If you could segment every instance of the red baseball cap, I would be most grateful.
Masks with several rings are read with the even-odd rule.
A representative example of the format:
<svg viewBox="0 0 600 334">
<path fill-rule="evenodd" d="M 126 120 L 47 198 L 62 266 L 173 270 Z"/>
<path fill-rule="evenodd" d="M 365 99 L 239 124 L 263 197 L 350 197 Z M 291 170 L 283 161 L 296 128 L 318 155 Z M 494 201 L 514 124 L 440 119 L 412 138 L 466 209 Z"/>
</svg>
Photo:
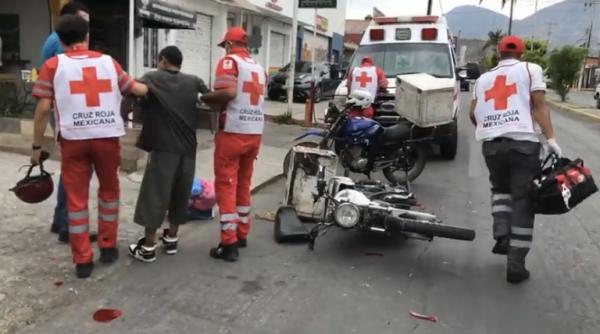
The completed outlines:
<svg viewBox="0 0 600 334">
<path fill-rule="evenodd" d="M 519 37 L 512 35 L 506 36 L 501 39 L 498 45 L 498 51 L 502 53 L 505 52 L 513 52 L 517 54 L 523 54 L 525 49 L 524 42 Z"/>
<path fill-rule="evenodd" d="M 225 36 L 222 41 L 217 46 L 224 47 L 226 42 L 237 42 L 245 44 L 247 44 L 247 34 L 245 30 L 243 28 L 239 27 L 231 27 L 233 28 L 229 28 L 225 35 Z"/>
<path fill-rule="evenodd" d="M 373 61 L 371 57 L 370 56 L 366 56 L 362 58 L 361 62 L 362 64 L 367 63 L 373 64 Z"/>
</svg>

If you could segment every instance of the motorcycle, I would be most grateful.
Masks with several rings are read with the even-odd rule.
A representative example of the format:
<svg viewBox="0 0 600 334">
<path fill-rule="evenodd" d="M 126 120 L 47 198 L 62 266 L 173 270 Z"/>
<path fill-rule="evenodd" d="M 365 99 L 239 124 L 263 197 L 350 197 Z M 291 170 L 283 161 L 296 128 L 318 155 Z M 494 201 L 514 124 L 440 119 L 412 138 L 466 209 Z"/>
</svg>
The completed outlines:
<svg viewBox="0 0 600 334">
<path fill-rule="evenodd" d="M 325 198 L 325 207 L 321 218 L 308 234 L 309 250 L 314 250 L 316 239 L 324 234 L 333 226 L 348 230 L 357 229 L 390 234 L 396 232 L 411 233 L 422 239 L 430 241 L 435 237 L 441 237 L 459 240 L 472 241 L 475 237 L 475 230 L 443 224 L 435 215 L 411 209 L 417 205 L 417 201 L 411 192 L 409 182 L 406 187 L 386 185 L 378 181 L 367 180 L 355 182 L 351 178 L 335 176 L 326 181 L 325 176 L 325 167 L 320 165 L 317 180 L 316 193 L 313 194 L 315 203 L 321 199 Z"/>
<path fill-rule="evenodd" d="M 295 145 L 305 146 L 333 150 L 340 158 L 346 177 L 350 172 L 364 174 L 370 178 L 370 174 L 381 170 L 388 181 L 392 183 L 402 183 L 415 180 L 425 169 L 428 144 L 432 139 L 428 137 L 419 137 L 413 125 L 406 121 L 400 121 L 394 125 L 385 128 L 378 122 L 369 118 L 352 116 L 371 106 L 372 101 L 361 100 L 352 93 L 345 109 L 337 114 L 328 130 L 310 130 L 296 139 Z M 284 176 L 288 174 L 292 148 L 284 159 Z M 358 95 L 366 93 L 358 91 Z"/>
</svg>

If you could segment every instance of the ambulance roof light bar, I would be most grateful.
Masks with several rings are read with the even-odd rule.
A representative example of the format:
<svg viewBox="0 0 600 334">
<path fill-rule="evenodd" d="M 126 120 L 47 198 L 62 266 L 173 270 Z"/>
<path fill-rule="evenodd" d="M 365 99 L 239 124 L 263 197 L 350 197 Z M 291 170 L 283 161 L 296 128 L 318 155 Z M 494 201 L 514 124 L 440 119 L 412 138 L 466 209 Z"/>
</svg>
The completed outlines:
<svg viewBox="0 0 600 334">
<path fill-rule="evenodd" d="M 407 23 L 422 23 L 420 24 L 434 23 L 438 22 L 439 16 L 402 16 L 400 17 L 376 17 L 373 19 L 377 24 L 382 25 L 390 24 Z"/>
</svg>

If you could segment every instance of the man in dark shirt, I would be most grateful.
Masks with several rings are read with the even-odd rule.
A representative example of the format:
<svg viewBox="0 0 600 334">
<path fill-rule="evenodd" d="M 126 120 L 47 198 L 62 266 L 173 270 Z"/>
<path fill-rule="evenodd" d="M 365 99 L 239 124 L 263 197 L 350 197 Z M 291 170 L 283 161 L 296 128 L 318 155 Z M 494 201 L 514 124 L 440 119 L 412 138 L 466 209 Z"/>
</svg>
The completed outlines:
<svg viewBox="0 0 600 334">
<path fill-rule="evenodd" d="M 165 254 L 173 255 L 177 253 L 177 234 L 179 225 L 185 223 L 187 216 L 187 208 L 195 171 L 196 143 L 196 127 L 198 123 L 199 115 L 196 105 L 198 101 L 199 93 L 204 94 L 208 92 L 208 88 L 200 78 L 180 72 L 183 56 L 176 46 L 168 46 L 159 53 L 158 70 L 145 74 L 141 81 L 148 86 L 149 92 L 141 106 L 143 127 L 138 143 L 138 147 L 150 153 L 134 214 L 134 221 L 145 227 L 145 237 L 129 247 L 130 255 L 143 262 L 153 262 L 156 258 L 156 234 L 168 210 L 169 228 L 164 230 L 161 239 Z"/>
</svg>

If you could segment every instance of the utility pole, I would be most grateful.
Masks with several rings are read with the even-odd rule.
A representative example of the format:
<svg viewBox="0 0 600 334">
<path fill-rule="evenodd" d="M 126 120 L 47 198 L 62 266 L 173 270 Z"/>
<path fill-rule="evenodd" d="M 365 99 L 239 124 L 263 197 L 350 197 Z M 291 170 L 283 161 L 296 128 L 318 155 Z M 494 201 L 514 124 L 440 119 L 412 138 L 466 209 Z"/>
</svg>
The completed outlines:
<svg viewBox="0 0 600 334">
<path fill-rule="evenodd" d="M 547 22 L 545 23 L 548 27 L 548 37 L 547 39 L 548 49 L 550 49 L 550 47 L 552 40 L 552 32 L 553 26 L 559 25 L 557 23 L 553 22 Z"/>
<path fill-rule="evenodd" d="M 537 18 L 538 4 L 538 0 L 535 0 L 534 18 L 534 24 L 532 34 L 532 40 L 536 38 L 537 22 Z M 532 44 L 533 46 L 533 43 Z"/>
<path fill-rule="evenodd" d="M 290 58 L 290 65 L 288 73 L 287 88 L 288 105 L 287 112 L 292 116 L 293 106 L 294 78 L 295 78 L 295 67 L 296 59 L 297 41 L 299 0 L 293 0 L 293 18 L 291 39 L 290 43 L 291 47 Z"/>
<path fill-rule="evenodd" d="M 431 15 L 432 14 L 432 10 L 433 0 L 428 0 L 428 2 L 427 15 Z"/>
<path fill-rule="evenodd" d="M 596 17 L 596 10 L 597 6 L 596 5 L 600 4 L 600 1 L 585 0 L 583 7 L 593 9 L 592 14 L 590 22 L 586 44 L 586 58 L 589 54 L 591 45 L 593 29 L 594 21 Z M 585 60 L 581 67 L 579 82 L 578 87 L 580 91 L 583 88 L 584 84 Z"/>
<path fill-rule="evenodd" d="M 511 0 L 510 9 L 509 27 L 508 28 L 508 35 L 511 35 L 512 33 L 513 16 L 514 10 L 515 0 Z"/>
</svg>

